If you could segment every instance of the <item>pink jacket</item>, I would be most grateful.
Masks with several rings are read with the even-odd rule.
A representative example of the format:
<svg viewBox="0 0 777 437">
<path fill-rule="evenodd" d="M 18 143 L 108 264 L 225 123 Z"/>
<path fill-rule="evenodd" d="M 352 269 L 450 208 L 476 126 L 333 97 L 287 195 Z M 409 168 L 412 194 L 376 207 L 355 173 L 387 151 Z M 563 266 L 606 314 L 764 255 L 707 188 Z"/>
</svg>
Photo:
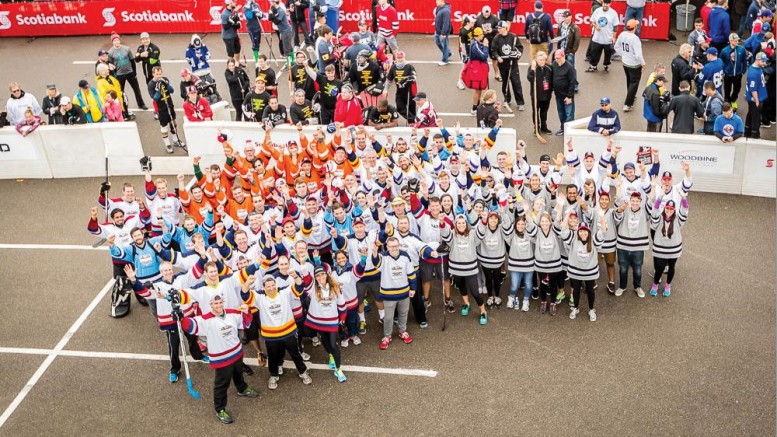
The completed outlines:
<svg viewBox="0 0 777 437">
<path fill-rule="evenodd" d="M 111 122 L 123 122 L 124 118 L 121 105 L 117 99 L 116 99 L 109 103 L 105 103 L 103 107 L 103 112 L 107 120 Z"/>
</svg>

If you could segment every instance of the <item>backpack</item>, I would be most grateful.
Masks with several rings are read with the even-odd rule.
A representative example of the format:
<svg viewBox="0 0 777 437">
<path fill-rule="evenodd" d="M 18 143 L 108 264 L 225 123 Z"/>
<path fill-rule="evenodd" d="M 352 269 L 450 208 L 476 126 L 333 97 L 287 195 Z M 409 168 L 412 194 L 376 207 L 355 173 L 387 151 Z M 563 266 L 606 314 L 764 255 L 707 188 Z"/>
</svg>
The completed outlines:
<svg viewBox="0 0 777 437">
<path fill-rule="evenodd" d="M 527 37 L 531 44 L 538 44 L 542 43 L 541 36 L 541 20 L 545 13 L 541 13 L 537 17 L 536 12 L 531 15 L 531 21 L 528 25 L 527 30 Z"/>
</svg>

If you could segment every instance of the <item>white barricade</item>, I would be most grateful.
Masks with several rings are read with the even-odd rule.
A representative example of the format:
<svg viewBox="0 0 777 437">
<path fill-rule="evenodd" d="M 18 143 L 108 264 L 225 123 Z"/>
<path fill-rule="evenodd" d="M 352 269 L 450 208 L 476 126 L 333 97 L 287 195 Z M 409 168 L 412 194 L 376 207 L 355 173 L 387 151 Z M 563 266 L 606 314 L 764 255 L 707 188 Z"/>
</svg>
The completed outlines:
<svg viewBox="0 0 777 437">
<path fill-rule="evenodd" d="M 183 127 L 190 156 L 201 156 L 203 160 L 202 165 L 223 164 L 224 158 L 222 145 L 216 140 L 220 129 L 229 129 L 233 135 L 232 145 L 234 149 L 242 151 L 244 145 L 247 140 L 256 141 L 262 144 L 264 137 L 264 131 L 260 123 L 246 122 L 207 122 L 187 123 Z M 496 163 L 496 154 L 501 151 L 507 152 L 511 158 L 515 156 L 516 130 L 509 128 L 501 128 L 494 146 L 487 156 L 492 163 Z M 282 144 L 290 140 L 299 141 L 299 136 L 296 127 L 289 125 L 279 126 L 272 130 L 273 143 Z M 368 131 L 374 132 L 379 141 L 384 141 L 387 134 L 392 136 L 394 140 L 401 137 L 409 140 L 411 128 L 407 127 L 400 127 L 384 129 L 377 131 L 368 127 Z M 491 129 L 461 128 L 461 134 L 471 133 L 478 139 L 484 139 Z M 309 136 L 315 132 L 315 126 L 305 126 L 302 131 Z M 440 131 L 436 128 L 432 128 L 432 135 Z M 448 128 L 451 135 L 455 135 L 452 128 Z M 418 134 L 422 135 L 420 128 Z"/>
<path fill-rule="evenodd" d="M 41 127 L 24 138 L 12 127 L 0 128 L 0 179 L 45 178 L 51 178 L 52 174 L 39 134 Z"/>
<path fill-rule="evenodd" d="M 214 121 L 231 121 L 232 117 L 230 109 L 227 101 L 223 100 L 211 105 Z"/>
<path fill-rule="evenodd" d="M 774 141 L 758 140 L 748 139 L 744 161 L 744 170 L 741 190 L 742 194 L 763 197 L 777 197 L 777 145 Z"/>
<path fill-rule="evenodd" d="M 618 160 L 620 170 L 626 162 L 636 162 L 636 153 L 640 146 L 654 147 L 660 151 L 660 159 L 661 171 L 670 170 L 677 178 L 683 174 L 680 165 L 682 161 L 690 162 L 694 184 L 694 190 L 708 192 L 738 194 L 742 193 L 743 169 L 747 139 L 741 138 L 733 143 L 724 144 L 715 136 L 641 132 L 631 131 L 621 131 L 612 137 L 615 145 L 619 145 L 623 148 Z M 598 156 L 607 147 L 608 137 L 586 130 L 590 117 L 566 123 L 565 142 L 571 138 L 574 146 L 581 157 L 588 150 Z"/>
</svg>

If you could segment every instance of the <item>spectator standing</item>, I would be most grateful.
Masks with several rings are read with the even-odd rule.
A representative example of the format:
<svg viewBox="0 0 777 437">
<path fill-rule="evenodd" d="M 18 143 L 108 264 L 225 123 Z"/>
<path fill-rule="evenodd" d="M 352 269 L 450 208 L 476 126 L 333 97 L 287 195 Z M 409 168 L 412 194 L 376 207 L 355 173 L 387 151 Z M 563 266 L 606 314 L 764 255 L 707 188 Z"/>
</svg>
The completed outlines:
<svg viewBox="0 0 777 437">
<path fill-rule="evenodd" d="M 474 38 L 474 22 L 465 16 L 462 22 L 462 26 L 458 34 L 459 42 L 459 51 L 462 62 L 462 73 L 470 57 L 470 49 L 471 43 Z M 460 74 L 457 84 L 457 88 L 463 91 L 466 87 Z"/>
<path fill-rule="evenodd" d="M 762 106 L 768 97 L 766 82 L 763 71 L 764 66 L 768 58 L 765 53 L 761 52 L 755 55 L 755 58 L 747 73 L 745 97 L 748 104 L 748 111 L 745 121 L 744 135 L 748 138 L 760 139 L 761 115 Z"/>
<path fill-rule="evenodd" d="M 286 8 L 281 4 L 280 0 L 271 0 L 268 15 L 268 19 L 274 24 L 278 31 L 281 45 L 281 54 L 286 58 L 285 67 L 290 69 L 293 62 L 293 57 L 294 53 L 293 46 L 293 31 L 286 12 Z"/>
<path fill-rule="evenodd" d="M 717 4 L 717 0 L 705 0 L 705 2 L 700 9 L 700 17 L 703 23 L 703 29 L 708 36 L 710 32 L 709 21 L 709 16 L 711 12 L 713 7 Z"/>
<path fill-rule="evenodd" d="M 744 36 L 744 31 L 752 32 L 753 25 L 759 17 L 760 11 L 763 9 L 762 5 L 764 0 L 752 0 L 749 4 L 745 19 L 744 27 L 742 31 L 738 32 L 740 35 Z"/>
<path fill-rule="evenodd" d="M 766 7 L 762 9 L 758 17 L 759 19 L 754 21 L 752 31 L 753 34 L 759 33 L 763 33 L 768 32 L 771 28 L 770 23 L 772 22 L 774 14 L 771 9 Z"/>
<path fill-rule="evenodd" d="M 693 47 L 688 44 L 682 44 L 680 47 L 678 56 L 673 59 L 671 65 L 672 76 L 671 91 L 671 95 L 675 96 L 680 94 L 679 85 L 681 81 L 686 81 L 690 83 L 694 77 L 694 70 L 690 63 Z"/>
<path fill-rule="evenodd" d="M 146 32 L 142 32 L 140 35 L 141 45 L 138 46 L 134 59 L 136 63 L 140 63 L 145 79 L 145 85 L 152 79 L 152 68 L 155 66 L 160 66 L 161 52 L 158 46 L 151 42 L 150 35 Z"/>
<path fill-rule="evenodd" d="M 699 42 L 707 40 L 708 36 L 704 28 L 703 22 L 701 18 L 696 18 L 694 21 L 694 30 L 689 34 L 687 39 L 687 43 L 693 46 L 695 52 Z"/>
<path fill-rule="evenodd" d="M 396 86 L 395 99 L 395 105 L 400 115 L 406 119 L 409 124 L 416 119 L 416 103 L 414 99 L 417 91 L 417 77 L 415 67 L 406 62 L 404 51 L 398 51 L 394 61 L 388 71 L 387 78 L 388 82 L 394 82 Z"/>
<path fill-rule="evenodd" d="M 713 131 L 715 136 L 725 143 L 729 143 L 734 141 L 741 137 L 744 133 L 744 124 L 741 118 L 736 114 L 734 112 L 731 104 L 725 101 L 722 106 L 722 114 L 717 117 L 715 121 Z"/>
<path fill-rule="evenodd" d="M 727 0 L 717 0 L 710 13 L 708 22 L 709 26 L 709 36 L 712 40 L 711 45 L 721 51 L 728 43 L 728 37 L 731 32 L 731 27 L 730 16 L 726 9 L 728 4 Z"/>
<path fill-rule="evenodd" d="M 534 11 L 526 16 L 525 28 L 526 38 L 530 44 L 530 53 L 533 60 L 537 52 L 542 51 L 549 54 L 549 42 L 554 36 L 553 27 L 550 15 L 544 12 L 542 2 L 536 1 L 534 4 Z"/>
<path fill-rule="evenodd" d="M 246 22 L 247 31 L 251 44 L 254 62 L 257 63 L 260 50 L 262 29 L 260 21 L 265 16 L 258 3 L 254 0 L 247 0 L 244 6 L 243 11 Z M 307 34 L 307 26 L 304 20 L 304 9 L 303 11 L 303 27 L 305 30 L 305 35 L 306 41 L 309 37 Z"/>
<path fill-rule="evenodd" d="M 558 48 L 564 51 L 566 55 L 566 59 L 574 68 L 575 64 L 575 55 L 579 48 L 581 37 L 581 30 L 574 21 L 571 13 L 568 9 L 562 13 L 563 19 L 558 25 L 557 34 L 563 38 L 558 43 Z M 575 82 L 575 93 L 579 92 L 579 82 Z"/>
<path fill-rule="evenodd" d="M 698 133 L 702 133 L 706 135 L 713 135 L 715 121 L 718 116 L 722 114 L 722 106 L 724 102 L 723 98 L 711 81 L 706 81 L 703 86 L 704 90 L 704 101 L 703 105 L 704 109 L 704 124 L 703 129 Z"/>
<path fill-rule="evenodd" d="M 615 134 L 621 130 L 621 125 L 618 113 L 611 108 L 611 99 L 608 97 L 602 97 L 600 100 L 600 109 L 594 111 L 589 122 L 587 129 L 592 132 L 598 133 L 603 136 L 610 136 Z"/>
<path fill-rule="evenodd" d="M 379 46 L 384 43 L 390 49 L 392 53 L 396 53 L 398 50 L 398 45 L 396 37 L 399 30 L 399 21 L 397 12 L 394 6 L 390 5 L 388 0 L 378 0 L 378 6 L 376 10 L 377 17 L 378 35 L 377 43 Z"/>
<path fill-rule="evenodd" d="M 736 33 L 731 33 L 729 37 L 729 45 L 724 48 L 720 53 L 720 57 L 723 63 L 723 86 L 724 92 L 723 94 L 725 101 L 730 103 L 735 111 L 738 107 L 737 102 L 741 90 L 743 74 L 746 72 L 748 64 L 747 61 L 747 53 L 745 48 L 739 44 L 740 38 Z"/>
<path fill-rule="evenodd" d="M 671 129 L 673 133 L 684 134 L 693 134 L 695 130 L 694 127 L 694 117 L 702 118 L 704 114 L 704 109 L 699 100 L 696 96 L 690 94 L 690 83 L 686 81 L 682 81 L 679 86 L 680 94 L 672 97 L 669 103 L 662 106 L 662 113 L 667 114 L 674 111 L 674 117 Z"/>
<path fill-rule="evenodd" d="M 288 0 L 286 4 L 291 20 L 293 36 L 293 42 L 295 47 L 301 47 L 299 35 L 298 31 L 301 31 L 303 36 L 303 45 L 312 45 L 312 41 L 308 27 L 305 12 L 309 7 L 311 3 L 307 0 Z"/>
<path fill-rule="evenodd" d="M 497 102 L 495 90 L 488 89 L 483 92 L 481 102 L 477 109 L 476 118 L 477 127 L 490 129 L 494 127 L 499 119 L 499 108 L 500 106 Z"/>
<path fill-rule="evenodd" d="M 750 0 L 731 0 L 732 7 L 729 8 L 729 12 L 731 19 L 731 32 L 743 33 L 748 10 L 749 8 Z"/>
<path fill-rule="evenodd" d="M 701 95 L 704 84 L 709 81 L 713 83 L 718 93 L 723 93 L 723 88 L 724 66 L 723 61 L 718 58 L 718 50 L 713 47 L 709 47 L 705 52 L 707 58 L 707 62 L 703 67 L 700 74 L 697 77 L 697 95 Z"/>
<path fill-rule="evenodd" d="M 136 74 L 134 62 L 134 55 L 128 46 L 121 44 L 120 36 L 115 31 L 111 35 L 112 48 L 108 51 L 109 60 L 116 68 L 115 73 L 121 87 L 122 92 L 124 93 L 126 83 L 129 82 L 137 101 L 139 108 L 143 110 L 148 109 L 143 100 Z M 125 104 L 128 105 L 128 103 L 125 95 Z"/>
<path fill-rule="evenodd" d="M 47 124 L 54 124 L 53 117 L 59 108 L 59 104 L 61 96 L 55 84 L 51 83 L 46 86 L 47 90 L 46 95 L 43 99 L 42 104 L 42 113 L 47 115 Z"/>
<path fill-rule="evenodd" d="M 591 40 L 591 50 L 590 65 L 586 72 L 596 72 L 598 68 L 598 63 L 604 51 L 604 74 L 609 73 L 609 66 L 611 63 L 611 57 L 613 53 L 613 47 L 616 40 L 615 36 L 619 21 L 619 15 L 610 6 L 612 0 L 603 0 L 602 7 L 597 9 L 592 13 L 591 22 L 593 29 L 593 34 Z"/>
<path fill-rule="evenodd" d="M 553 134 L 547 127 L 547 114 L 553 92 L 553 72 L 551 67 L 547 63 L 547 54 L 540 50 L 537 54 L 536 59 L 532 61 L 527 77 L 530 88 L 530 92 L 532 99 L 532 103 L 533 121 L 535 133 Z"/>
<path fill-rule="evenodd" d="M 33 114 L 35 116 L 41 116 L 41 108 L 36 98 L 31 94 L 24 92 L 16 81 L 9 84 L 9 90 L 11 94 L 10 98 L 6 101 L 6 110 L 9 123 L 14 126 L 25 120 L 24 113 L 27 108 L 32 108 Z"/>
<path fill-rule="evenodd" d="M 100 96 L 95 88 L 89 85 L 87 81 L 82 79 L 78 84 L 79 91 L 75 95 L 72 100 L 75 104 L 83 109 L 88 123 L 95 123 L 103 121 L 103 98 Z"/>
<path fill-rule="evenodd" d="M 512 23 L 515 17 L 516 10 L 517 4 L 517 0 L 499 0 L 499 10 L 498 17 L 500 21 L 507 21 L 508 23 Z"/>
<path fill-rule="evenodd" d="M 213 112 L 206 98 L 200 97 L 196 88 L 194 87 L 190 87 L 187 94 L 187 98 L 184 102 L 183 107 L 186 118 L 191 122 L 200 122 L 213 119 Z"/>
<path fill-rule="evenodd" d="M 118 99 L 116 91 L 112 90 L 108 90 L 104 96 L 103 115 L 105 120 L 109 122 L 123 122 L 124 118 L 121 105 Z"/>
<path fill-rule="evenodd" d="M 116 78 L 110 75 L 109 65 L 105 64 L 101 64 L 97 66 L 97 75 L 95 79 L 95 83 L 100 96 L 104 96 L 110 89 L 116 92 L 118 100 L 123 109 L 123 115 L 126 120 L 130 120 L 134 119 L 134 114 L 128 113 L 127 104 L 122 93 L 120 84 Z"/>
<path fill-rule="evenodd" d="M 635 32 L 636 36 L 640 36 L 643 17 L 644 15 L 644 7 L 647 0 L 626 0 L 627 6 L 625 15 L 624 20 L 627 24 L 631 19 L 636 20 L 637 24 Z"/>
<path fill-rule="evenodd" d="M 501 21 L 498 25 L 498 34 L 494 39 L 490 48 L 492 55 L 496 55 L 497 63 L 499 74 L 503 79 L 502 86 L 502 92 L 504 99 L 504 108 L 509 112 L 513 112 L 509 105 L 512 100 L 510 89 L 512 85 L 512 91 L 515 96 L 518 110 L 522 111 L 525 107 L 524 97 L 523 95 L 518 62 L 523 54 L 523 47 L 517 35 L 510 31 L 510 23 L 506 21 Z"/>
<path fill-rule="evenodd" d="M 639 23 L 633 19 L 626 22 L 626 31 L 621 33 L 616 40 L 615 49 L 621 56 L 624 71 L 626 78 L 627 93 L 624 104 L 623 111 L 628 112 L 632 111 L 637 91 L 641 81 L 642 71 L 646 64 L 642 54 L 642 48 L 641 41 L 636 33 Z"/>
<path fill-rule="evenodd" d="M 414 126 L 418 128 L 435 127 L 437 126 L 437 115 L 433 105 L 428 99 L 426 93 L 422 91 L 417 93 L 413 100 L 414 100 L 418 109 L 415 120 Z"/>
<path fill-rule="evenodd" d="M 660 132 L 662 128 L 664 119 L 664 114 L 662 111 L 662 105 L 669 100 L 669 91 L 661 91 L 665 87 L 666 79 L 663 74 L 656 74 L 651 83 L 647 85 L 643 94 L 644 103 L 643 104 L 643 117 L 647 122 L 647 132 Z"/>
<path fill-rule="evenodd" d="M 242 105 L 245 98 L 250 91 L 250 80 L 244 68 L 236 63 L 233 58 L 227 61 L 227 67 L 225 71 L 225 78 L 227 82 L 229 90 L 231 103 L 236 112 L 235 121 L 243 121 L 243 114 Z"/>
<path fill-rule="evenodd" d="M 228 58 L 233 58 L 236 62 L 240 61 L 241 46 L 237 31 L 241 26 L 240 17 L 236 10 L 236 4 L 234 0 L 226 0 L 226 5 L 221 14 L 221 37 L 224 42 Z"/>
<path fill-rule="evenodd" d="M 487 46 L 490 47 L 493 39 L 497 33 L 497 28 L 499 20 L 496 15 L 492 14 L 491 8 L 487 5 L 482 8 L 481 13 L 475 18 L 475 27 L 479 27 L 482 29 L 487 41 Z M 501 76 L 499 76 L 495 58 L 492 58 L 492 65 L 494 70 L 495 78 L 498 82 L 502 80 Z"/>
<path fill-rule="evenodd" d="M 480 99 L 482 90 L 488 88 L 488 62 L 489 54 L 488 41 L 482 28 L 476 27 L 473 33 L 474 37 L 470 45 L 470 56 L 469 60 L 465 65 L 461 75 L 464 84 L 473 91 L 471 114 L 475 115 Z"/>
<path fill-rule="evenodd" d="M 575 86 L 577 82 L 574 65 L 568 62 L 565 53 L 561 48 L 554 52 L 554 61 L 551 67 L 552 69 L 553 87 L 560 124 L 560 128 L 554 134 L 560 136 L 564 134 L 565 123 L 574 120 L 575 105 L 574 101 L 575 93 Z"/>
<path fill-rule="evenodd" d="M 353 87 L 349 84 L 346 84 L 342 86 L 340 94 L 338 95 L 334 113 L 334 122 L 338 123 L 342 123 L 345 127 L 361 125 L 363 122 L 361 111 L 361 106 L 355 96 Z"/>
<path fill-rule="evenodd" d="M 97 68 L 101 63 L 109 67 L 110 74 L 115 77 L 115 66 L 110 62 L 107 50 L 99 50 L 97 55 L 98 57 L 95 63 L 95 75 L 97 75 Z"/>
<path fill-rule="evenodd" d="M 434 20 L 435 32 L 435 42 L 438 48 L 442 53 L 442 60 L 437 64 L 443 66 L 448 64 L 451 53 L 449 49 L 449 36 L 453 31 L 451 19 L 451 13 L 450 4 L 446 3 L 445 0 L 436 0 L 436 6 L 434 10 L 435 22 Z"/>
</svg>

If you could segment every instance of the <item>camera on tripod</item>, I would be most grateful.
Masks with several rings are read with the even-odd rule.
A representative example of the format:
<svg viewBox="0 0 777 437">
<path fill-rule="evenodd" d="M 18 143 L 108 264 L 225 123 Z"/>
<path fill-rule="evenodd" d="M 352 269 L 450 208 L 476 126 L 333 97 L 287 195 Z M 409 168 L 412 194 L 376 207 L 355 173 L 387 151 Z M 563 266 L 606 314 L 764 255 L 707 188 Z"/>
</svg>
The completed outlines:
<svg viewBox="0 0 777 437">
<path fill-rule="evenodd" d="M 183 313 L 181 309 L 180 302 L 180 294 L 178 289 L 172 288 L 168 290 L 165 300 L 169 301 L 172 307 L 172 314 L 173 320 L 178 321 L 183 317 Z"/>
</svg>

